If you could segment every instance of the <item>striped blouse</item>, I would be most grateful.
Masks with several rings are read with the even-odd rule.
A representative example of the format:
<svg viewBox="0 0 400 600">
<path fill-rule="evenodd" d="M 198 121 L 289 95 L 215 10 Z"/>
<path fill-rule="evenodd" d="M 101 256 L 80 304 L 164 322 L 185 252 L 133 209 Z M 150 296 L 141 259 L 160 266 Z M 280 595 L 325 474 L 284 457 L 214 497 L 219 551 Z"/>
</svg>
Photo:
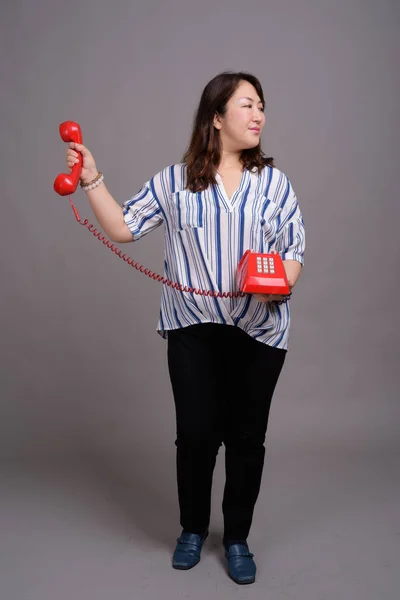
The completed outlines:
<svg viewBox="0 0 400 600">
<path fill-rule="evenodd" d="M 276 250 L 283 260 L 292 259 L 304 264 L 305 236 L 303 219 L 294 190 L 286 175 L 276 168 L 265 167 L 259 175 L 256 169 L 244 169 L 239 187 L 230 200 L 226 193 L 220 175 L 216 176 L 217 184 L 209 186 L 205 191 L 193 193 L 186 189 L 186 166 L 182 163 L 167 167 L 145 183 L 138 193 L 122 204 L 124 220 L 136 241 L 163 223 L 165 236 L 164 249 L 164 277 L 188 287 L 224 292 L 237 291 L 236 270 L 241 257 L 248 248 L 264 254 Z M 162 284 L 161 304 L 157 332 L 166 340 L 169 330 L 206 322 L 221 323 L 239 327 L 257 340 L 278 348 L 287 349 L 290 321 L 290 299 L 286 304 L 260 303 L 253 294 L 231 298 L 219 298 L 180 291 Z"/>
</svg>

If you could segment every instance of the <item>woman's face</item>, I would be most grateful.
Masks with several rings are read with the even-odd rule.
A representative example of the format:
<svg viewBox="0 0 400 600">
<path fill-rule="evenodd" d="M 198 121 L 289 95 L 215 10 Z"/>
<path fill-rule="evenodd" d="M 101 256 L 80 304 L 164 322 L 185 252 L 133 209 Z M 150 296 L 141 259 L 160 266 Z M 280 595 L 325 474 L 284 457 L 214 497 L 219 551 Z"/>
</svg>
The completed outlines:
<svg viewBox="0 0 400 600">
<path fill-rule="evenodd" d="M 240 152 L 245 149 L 250 149 L 257 146 L 260 141 L 260 136 L 265 124 L 264 108 L 262 102 L 255 89 L 248 81 L 242 81 L 233 95 L 227 103 L 225 115 L 222 117 L 216 114 L 214 120 L 214 125 L 220 132 L 223 151 L 234 152 Z"/>
</svg>

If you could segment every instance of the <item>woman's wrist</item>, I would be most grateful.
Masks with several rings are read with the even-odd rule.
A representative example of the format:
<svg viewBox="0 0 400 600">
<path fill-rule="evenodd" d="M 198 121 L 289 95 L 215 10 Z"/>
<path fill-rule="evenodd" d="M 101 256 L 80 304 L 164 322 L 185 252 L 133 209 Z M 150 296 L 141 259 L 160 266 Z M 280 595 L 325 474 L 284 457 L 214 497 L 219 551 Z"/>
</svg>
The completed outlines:
<svg viewBox="0 0 400 600">
<path fill-rule="evenodd" d="M 80 182 L 81 186 L 85 186 L 90 184 L 99 174 L 98 170 L 96 169 L 95 169 L 86 176 L 84 180 L 80 178 Z"/>
<path fill-rule="evenodd" d="M 104 174 L 103 176 L 102 172 L 98 172 L 97 176 L 93 179 L 87 183 L 85 185 L 81 183 L 81 188 L 86 192 L 87 192 L 97 187 L 102 183 L 104 179 Z"/>
</svg>

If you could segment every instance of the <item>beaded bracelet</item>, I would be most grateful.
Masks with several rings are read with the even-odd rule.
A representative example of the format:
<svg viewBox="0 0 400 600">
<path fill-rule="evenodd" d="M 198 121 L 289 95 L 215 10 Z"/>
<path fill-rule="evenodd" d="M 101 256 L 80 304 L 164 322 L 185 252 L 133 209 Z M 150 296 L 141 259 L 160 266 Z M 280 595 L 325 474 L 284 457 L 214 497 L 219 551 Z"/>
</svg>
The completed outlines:
<svg viewBox="0 0 400 600">
<path fill-rule="evenodd" d="M 81 187 L 84 191 L 88 191 L 95 188 L 96 187 L 104 180 L 104 176 L 102 172 L 99 172 L 97 176 L 91 181 L 86 183 L 80 182 Z"/>
</svg>

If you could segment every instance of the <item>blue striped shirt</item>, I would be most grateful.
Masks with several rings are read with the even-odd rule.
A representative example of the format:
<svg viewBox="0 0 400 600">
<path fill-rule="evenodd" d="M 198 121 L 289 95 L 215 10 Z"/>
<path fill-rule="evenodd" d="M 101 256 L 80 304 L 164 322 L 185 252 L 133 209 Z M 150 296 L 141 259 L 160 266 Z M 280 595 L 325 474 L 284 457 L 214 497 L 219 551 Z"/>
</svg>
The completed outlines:
<svg viewBox="0 0 400 600">
<path fill-rule="evenodd" d="M 259 175 L 256 169 L 244 169 L 239 187 L 230 200 L 226 193 L 220 176 L 217 172 L 217 184 L 209 186 L 205 191 L 193 193 L 186 189 L 186 165 L 182 163 L 167 167 L 146 182 L 138 193 L 122 204 L 124 220 L 136 241 L 162 224 L 165 232 L 164 255 L 164 277 L 188 287 L 224 292 L 237 291 L 236 270 L 241 257 L 248 248 L 264 254 L 276 250 L 283 259 L 292 259 L 304 264 L 305 237 L 303 219 L 294 190 L 287 176 L 276 168 L 265 167 Z M 163 284 L 157 332 L 166 339 L 169 330 L 206 322 L 221 323 L 239 327 L 257 340 L 278 348 L 287 349 L 290 323 L 290 300 L 286 304 L 260 303 L 252 294 L 233 298 L 218 298 L 180 291 Z"/>
</svg>

